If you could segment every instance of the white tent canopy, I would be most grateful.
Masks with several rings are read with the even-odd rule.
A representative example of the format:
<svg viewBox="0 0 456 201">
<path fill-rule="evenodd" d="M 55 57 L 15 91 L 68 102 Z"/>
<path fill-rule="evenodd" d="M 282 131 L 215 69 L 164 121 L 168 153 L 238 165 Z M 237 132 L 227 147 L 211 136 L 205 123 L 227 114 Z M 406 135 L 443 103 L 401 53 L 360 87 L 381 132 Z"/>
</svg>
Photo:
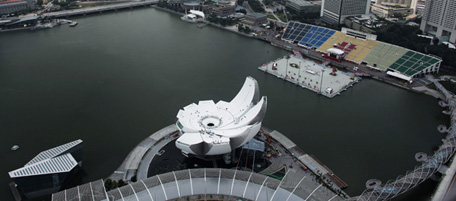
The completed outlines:
<svg viewBox="0 0 456 201">
<path fill-rule="evenodd" d="M 339 49 L 333 48 L 329 48 L 327 51 L 330 53 L 340 55 L 344 54 L 344 51 L 343 51 Z"/>
<path fill-rule="evenodd" d="M 190 10 L 189 12 L 192 14 L 202 17 L 204 19 L 205 18 L 205 14 L 201 11 L 195 10 Z"/>
</svg>

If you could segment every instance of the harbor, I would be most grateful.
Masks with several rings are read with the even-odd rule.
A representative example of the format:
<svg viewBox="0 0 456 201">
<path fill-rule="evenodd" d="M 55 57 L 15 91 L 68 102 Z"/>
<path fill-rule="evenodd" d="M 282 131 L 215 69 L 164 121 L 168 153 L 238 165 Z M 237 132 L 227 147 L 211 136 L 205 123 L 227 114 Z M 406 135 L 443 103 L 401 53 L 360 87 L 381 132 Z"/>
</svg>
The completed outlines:
<svg viewBox="0 0 456 201">
<path fill-rule="evenodd" d="M 262 66 L 258 67 L 258 69 L 275 76 L 278 78 L 283 79 L 299 86 L 330 98 L 334 97 L 358 82 L 361 79 L 353 74 L 349 75 L 349 74 L 338 70 L 334 67 L 332 68 L 326 63 L 318 63 L 314 61 L 300 57 L 299 55 L 287 55 L 283 57 L 265 64 Z"/>
<path fill-rule="evenodd" d="M 39 130 L 40 135 L 32 136 L 33 142 L 21 142 L 21 149 L 3 157 L 8 160 L 27 158 L 24 153 L 42 149 L 34 143 L 41 143 L 39 138 L 48 139 L 56 134 L 62 138 L 52 139 L 55 144 L 62 143 L 64 136 L 57 134 L 68 133 L 68 137 L 77 135 L 86 139 L 88 156 L 86 162 L 88 175 L 84 177 L 83 182 L 92 181 L 109 175 L 124 157 L 149 131 L 158 130 L 176 118 L 172 115 L 167 117 L 168 107 L 150 107 L 165 102 L 172 107 L 181 107 L 210 82 L 214 85 L 204 93 L 218 94 L 224 91 L 239 78 L 235 75 L 251 75 L 259 80 L 269 98 L 276 100 L 276 105 L 271 108 L 267 126 L 284 132 L 307 152 L 316 154 L 321 161 L 333 170 L 350 185 L 348 192 L 354 196 L 364 189 L 364 182 L 371 177 L 385 181 L 402 173 L 416 162 L 409 159 L 418 151 L 431 152 L 431 146 L 441 143 L 439 135 L 433 132 L 442 119 L 440 108 L 435 109 L 435 99 L 410 92 L 368 79 L 345 93 L 344 98 L 329 102 L 312 93 L 257 70 L 256 66 L 288 53 L 255 40 L 247 40 L 210 27 L 202 29 L 187 24 L 151 9 L 134 10 L 75 19 L 80 23 L 76 29 L 54 29 L 41 32 L 46 34 L 22 32 L 13 36 L 8 33 L 3 34 L 1 42 L 11 47 L 8 51 L 4 50 L 3 55 L 21 55 L 22 40 L 15 40 L 16 45 L 12 45 L 11 39 L 20 38 L 33 44 L 25 46 L 36 53 L 26 60 L 12 57 L 1 57 L 6 74 L 2 88 L 5 97 L 3 101 L 5 116 L 12 117 L 30 126 L 26 128 L 13 122 L 10 118 L 2 119 L 11 127 L 3 128 L 2 132 L 11 133 L 12 137 L 6 141 L 8 149 L 27 135 L 22 134 Z M 202 61 L 199 53 L 209 51 L 200 45 L 208 41 L 224 48 L 219 52 L 213 52 Z M 62 67 L 49 61 L 60 63 L 73 59 L 75 55 L 88 55 L 90 60 L 97 63 L 97 68 L 87 64 L 84 60 L 76 60 Z M 120 35 L 139 28 L 148 38 L 140 34 L 125 40 L 117 40 Z M 388 149 L 382 149 L 382 142 L 375 136 L 384 136 L 385 132 L 395 136 L 394 140 L 388 141 Z M 140 19 L 158 19 L 154 28 Z M 168 30 L 170 25 L 177 30 L 169 31 L 166 37 L 154 32 Z M 112 27 L 108 22 L 112 18 L 125 28 Z M 348 112 L 357 112 L 349 121 L 342 115 Z M 421 138 L 428 143 L 420 144 L 406 140 Z M 353 171 L 360 166 L 366 171 L 361 176 Z M 180 94 L 183 100 L 176 100 L 166 94 Z M 130 25 L 131 21 L 126 22 L 125 15 L 135 19 L 135 26 Z M 233 79 L 220 79 L 219 74 L 232 75 Z M 5 163 L 4 171 L 9 171 L 16 166 Z M 175 54 L 183 55 L 183 62 L 175 60 Z M 381 161 L 363 160 L 364 157 L 383 159 Z M 70 47 L 59 52 L 58 47 L 64 44 Z M 38 68 L 42 73 L 42 77 L 33 76 Z M 388 116 L 398 110 L 405 111 L 399 115 Z M 171 83 L 162 77 L 172 77 L 176 80 Z M 389 107 L 372 107 L 386 102 Z M 137 52 L 149 52 L 146 57 L 137 54 Z M 27 84 L 17 80 L 19 77 L 28 80 Z M 33 95 L 35 91 L 42 94 L 38 99 Z M 376 125 L 391 125 L 387 130 Z M 366 123 L 366 115 L 375 125 Z M 54 52 L 52 59 L 44 52 Z M 357 152 L 358 148 L 366 148 L 364 153 Z M 172 66 L 172 68 L 155 68 L 155 66 Z M 411 145 L 406 149 L 402 146 L 405 142 Z M 106 162 L 98 163 L 100 158 L 106 158 Z M 67 41 L 69 36 L 78 43 Z M 90 49 L 81 45 L 93 44 Z M 28 40 L 28 35 L 33 35 L 33 41 Z M 227 54 L 236 59 L 225 59 Z M 62 70 L 71 70 L 71 76 Z M 392 151 L 401 149 L 401 155 Z M 364 136 L 366 129 L 373 131 Z M 157 46 L 165 48 L 155 52 Z M 356 136 L 356 141 L 346 140 Z M 186 33 L 182 41 L 177 39 Z M 420 112 L 413 112 L 419 106 Z M 199 67 L 189 69 L 189 65 Z M 28 111 L 17 110 L 24 107 Z M 393 94 L 385 98 L 386 93 Z M 328 116 L 332 117 L 328 125 Z M 391 156 L 385 159 L 385 153 Z M 198 31 L 187 31 L 193 28 Z M 292 120 L 300 120 L 298 124 Z"/>
</svg>

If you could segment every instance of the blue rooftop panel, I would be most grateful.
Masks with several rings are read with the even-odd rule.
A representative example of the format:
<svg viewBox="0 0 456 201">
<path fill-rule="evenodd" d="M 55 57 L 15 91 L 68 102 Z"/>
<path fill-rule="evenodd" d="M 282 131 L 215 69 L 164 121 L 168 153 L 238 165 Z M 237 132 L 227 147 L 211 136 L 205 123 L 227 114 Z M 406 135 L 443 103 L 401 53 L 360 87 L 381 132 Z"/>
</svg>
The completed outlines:
<svg viewBox="0 0 456 201">
<path fill-rule="evenodd" d="M 299 44 L 305 46 L 310 47 L 310 48 L 314 47 L 318 48 L 319 47 L 331 37 L 335 32 L 334 30 L 328 29 L 321 27 L 317 27 L 313 26 L 310 30 L 300 42 Z"/>
</svg>

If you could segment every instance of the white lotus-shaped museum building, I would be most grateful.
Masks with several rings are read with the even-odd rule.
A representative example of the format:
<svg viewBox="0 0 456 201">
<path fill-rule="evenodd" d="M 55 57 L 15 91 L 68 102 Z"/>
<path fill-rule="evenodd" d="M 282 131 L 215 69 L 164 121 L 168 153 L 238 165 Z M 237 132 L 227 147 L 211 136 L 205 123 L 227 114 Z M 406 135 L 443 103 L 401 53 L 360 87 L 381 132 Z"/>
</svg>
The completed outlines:
<svg viewBox="0 0 456 201">
<path fill-rule="evenodd" d="M 260 100 L 258 82 L 253 77 L 247 77 L 243 86 L 234 99 L 230 102 L 220 101 L 215 104 L 213 100 L 199 101 L 198 104 L 193 103 L 180 110 L 177 115 L 178 121 L 176 123 L 181 135 L 176 141 L 176 146 L 186 155 L 191 154 L 199 156 L 207 156 L 225 154 L 245 144 L 255 136 L 260 130 L 262 121 L 265 115 L 267 104 L 267 100 L 264 95 Z"/>
</svg>

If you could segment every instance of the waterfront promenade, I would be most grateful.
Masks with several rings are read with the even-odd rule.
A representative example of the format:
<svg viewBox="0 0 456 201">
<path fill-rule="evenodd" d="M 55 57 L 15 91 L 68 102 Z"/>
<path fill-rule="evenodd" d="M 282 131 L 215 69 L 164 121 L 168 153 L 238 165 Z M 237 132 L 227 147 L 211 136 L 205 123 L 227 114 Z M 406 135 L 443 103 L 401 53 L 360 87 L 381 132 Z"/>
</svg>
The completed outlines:
<svg viewBox="0 0 456 201">
<path fill-rule="evenodd" d="M 452 201 L 456 200 L 456 182 L 455 184 L 456 176 L 456 157 L 453 157 L 453 162 L 452 162 L 450 167 L 446 170 L 444 175 L 437 188 L 432 198 L 432 201 Z"/>
<path fill-rule="evenodd" d="M 154 133 L 145 139 L 136 146 L 127 156 L 120 166 L 109 178 L 113 180 L 129 180 L 136 175 L 138 180 L 146 179 L 147 177 L 148 169 L 151 162 L 155 155 L 160 154 L 160 150 L 167 144 L 173 140 L 177 137 L 176 133 L 178 130 L 175 124 L 172 124 Z"/>
<path fill-rule="evenodd" d="M 104 181 L 100 180 L 92 182 L 52 194 L 52 201 L 67 201 L 76 199 L 100 201 L 105 200 L 119 200 L 126 201 L 133 200 L 201 200 L 203 196 L 206 199 L 233 200 L 240 198 L 246 198 L 250 200 L 262 200 L 266 201 L 275 200 L 279 201 L 290 200 L 323 200 L 328 201 L 343 200 L 350 197 L 338 187 L 342 181 L 335 176 L 328 168 L 303 152 L 289 139 L 278 131 L 261 128 L 261 138 L 269 143 L 279 155 L 271 158 L 272 166 L 258 173 L 253 172 L 251 168 L 229 169 L 208 168 L 200 169 L 185 169 L 147 177 L 147 170 L 154 156 L 162 154 L 164 146 L 178 137 L 177 127 L 173 124 L 156 132 L 138 144 L 130 153 L 115 173 L 108 178 L 115 180 L 128 180 L 137 173 L 138 182 L 128 182 L 128 185 L 107 191 L 103 185 Z M 285 167 L 284 175 L 282 179 L 266 176 L 270 173 L 281 167 Z M 302 167 L 309 167 L 308 171 Z"/>
<path fill-rule="evenodd" d="M 272 165 L 259 173 L 264 174 L 271 173 L 283 167 L 287 170 L 299 175 L 303 175 L 308 178 L 303 180 L 304 184 L 313 185 L 319 176 L 322 182 L 334 191 L 345 197 L 350 197 L 340 189 L 348 186 L 328 168 L 302 151 L 299 147 L 284 135 L 277 131 L 268 129 L 263 127 L 261 131 L 263 140 L 272 139 L 271 144 L 281 156 L 270 158 Z M 149 167 L 154 157 L 161 154 L 164 147 L 178 137 L 178 129 L 174 123 L 152 134 L 137 145 L 127 156 L 120 167 L 108 178 L 114 180 L 130 180 L 135 174 L 138 180 L 143 180 L 147 178 Z M 309 172 L 302 168 L 307 167 Z"/>
<path fill-rule="evenodd" d="M 108 11 L 126 9 L 130 9 L 136 7 L 140 7 L 149 6 L 155 4 L 159 2 L 159 0 L 147 0 L 143 1 L 139 1 L 122 3 L 110 5 L 91 7 L 79 9 L 70 10 L 66 10 L 54 12 L 51 12 L 42 14 L 42 16 L 49 17 L 57 17 L 59 18 L 64 17 L 68 17 L 81 15 L 85 15 L 93 13 L 100 13 Z"/>
<path fill-rule="evenodd" d="M 449 113 L 451 117 L 451 126 L 448 130 L 448 137 L 453 136 L 453 138 L 448 138 L 446 141 L 450 143 L 453 142 L 453 146 L 451 151 L 453 155 L 452 160 L 453 160 L 449 168 L 445 172 L 442 177 L 436 190 L 432 198 L 432 201 L 451 201 L 456 200 L 456 186 L 455 182 L 456 178 L 456 157 L 454 154 L 456 150 L 455 146 L 456 147 L 454 139 L 456 127 L 456 118 L 454 118 L 456 114 L 456 97 L 442 86 L 437 80 L 432 80 L 436 86 L 444 95 L 447 102 L 447 106 L 449 106 Z"/>
</svg>

